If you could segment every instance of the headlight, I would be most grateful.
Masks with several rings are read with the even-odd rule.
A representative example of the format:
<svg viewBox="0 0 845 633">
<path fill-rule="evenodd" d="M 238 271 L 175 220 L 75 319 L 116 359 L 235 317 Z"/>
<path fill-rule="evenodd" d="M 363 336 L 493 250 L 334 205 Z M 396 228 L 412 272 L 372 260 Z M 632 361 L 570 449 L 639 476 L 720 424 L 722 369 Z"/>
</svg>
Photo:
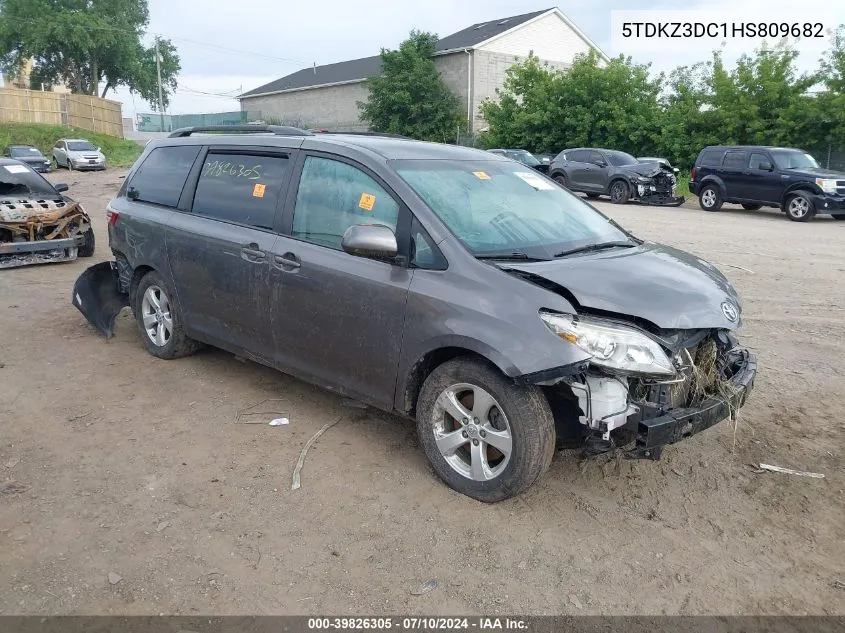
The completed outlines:
<svg viewBox="0 0 845 633">
<path fill-rule="evenodd" d="M 591 356 L 590 362 L 607 368 L 629 373 L 656 375 L 675 375 L 675 370 L 670 359 L 657 342 L 635 329 L 566 314 L 562 314 L 540 311 L 540 317 L 551 331 L 561 338 L 576 345 Z"/>
<path fill-rule="evenodd" d="M 816 185 L 820 188 L 826 193 L 837 193 L 836 180 L 834 179 L 817 178 L 815 181 Z"/>
<path fill-rule="evenodd" d="M 649 184 L 651 181 L 651 179 L 646 177 L 640 176 L 637 178 L 637 182 L 641 184 Z"/>
</svg>

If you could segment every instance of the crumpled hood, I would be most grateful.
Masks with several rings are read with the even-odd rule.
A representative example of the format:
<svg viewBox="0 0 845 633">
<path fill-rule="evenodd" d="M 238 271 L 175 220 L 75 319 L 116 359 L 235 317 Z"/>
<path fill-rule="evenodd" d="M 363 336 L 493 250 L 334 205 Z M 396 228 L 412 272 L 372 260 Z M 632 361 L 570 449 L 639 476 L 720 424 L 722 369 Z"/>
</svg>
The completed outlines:
<svg viewBox="0 0 845 633">
<path fill-rule="evenodd" d="M 644 162 L 620 167 L 621 171 L 648 177 L 652 177 L 662 173 L 673 173 L 671 168 L 669 168 L 662 164 L 657 162 Z"/>
<path fill-rule="evenodd" d="M 740 323 L 741 305 L 736 292 L 724 276 L 711 264 L 689 253 L 656 243 L 644 243 L 636 247 L 601 251 L 536 263 L 501 263 L 502 268 L 528 273 L 544 278 L 570 291 L 581 307 L 645 319 L 662 329 L 737 328 Z M 728 319 L 733 309 L 737 320 Z"/>
</svg>

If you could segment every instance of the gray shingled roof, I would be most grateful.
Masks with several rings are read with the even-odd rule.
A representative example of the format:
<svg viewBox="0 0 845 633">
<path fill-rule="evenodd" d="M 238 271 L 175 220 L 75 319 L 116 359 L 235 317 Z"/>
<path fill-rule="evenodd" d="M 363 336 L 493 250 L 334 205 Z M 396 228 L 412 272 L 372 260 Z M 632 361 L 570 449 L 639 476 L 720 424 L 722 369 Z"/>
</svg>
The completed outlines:
<svg viewBox="0 0 845 633">
<path fill-rule="evenodd" d="M 373 56 L 303 69 L 242 94 L 241 98 L 280 91 L 336 83 L 360 80 L 380 73 L 380 56 Z M 520 15 L 495 19 L 473 25 L 443 38 L 438 42 L 437 51 L 471 48 L 552 9 L 546 9 Z"/>
</svg>

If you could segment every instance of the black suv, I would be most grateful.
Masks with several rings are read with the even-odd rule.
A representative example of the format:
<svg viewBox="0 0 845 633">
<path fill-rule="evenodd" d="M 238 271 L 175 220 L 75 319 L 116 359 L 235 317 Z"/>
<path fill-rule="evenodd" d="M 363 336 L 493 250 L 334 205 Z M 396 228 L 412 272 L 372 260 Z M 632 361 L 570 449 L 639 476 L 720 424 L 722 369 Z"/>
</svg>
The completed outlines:
<svg viewBox="0 0 845 633">
<path fill-rule="evenodd" d="M 820 168 L 816 160 L 801 149 L 754 146 L 710 146 L 701 151 L 691 171 L 689 188 L 691 193 L 698 195 L 701 208 L 707 211 L 718 211 L 724 202 L 741 204 L 746 210 L 756 210 L 764 206 L 780 208 L 791 220 L 799 222 L 807 221 L 817 213 L 829 213 L 837 220 L 845 220 L 845 174 Z"/>
</svg>

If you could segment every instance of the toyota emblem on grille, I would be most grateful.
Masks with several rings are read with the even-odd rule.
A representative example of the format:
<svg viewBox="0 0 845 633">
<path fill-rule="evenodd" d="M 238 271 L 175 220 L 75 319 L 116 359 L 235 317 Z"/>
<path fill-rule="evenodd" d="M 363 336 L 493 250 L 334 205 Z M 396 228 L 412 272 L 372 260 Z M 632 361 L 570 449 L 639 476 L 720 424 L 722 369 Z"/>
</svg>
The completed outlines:
<svg viewBox="0 0 845 633">
<path fill-rule="evenodd" d="M 721 304 L 721 308 L 724 315 L 727 319 L 733 322 L 737 320 L 738 316 L 738 312 L 736 307 L 731 303 L 726 301 Z"/>
</svg>

